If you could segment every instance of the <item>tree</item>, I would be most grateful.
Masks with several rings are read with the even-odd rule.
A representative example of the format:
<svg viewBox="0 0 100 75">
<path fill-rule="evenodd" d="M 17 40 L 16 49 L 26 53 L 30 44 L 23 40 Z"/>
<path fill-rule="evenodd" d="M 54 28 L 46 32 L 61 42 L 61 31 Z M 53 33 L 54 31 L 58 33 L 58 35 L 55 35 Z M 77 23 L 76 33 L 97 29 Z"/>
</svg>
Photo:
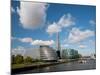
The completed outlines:
<svg viewBox="0 0 100 75">
<path fill-rule="evenodd" d="M 15 59 L 15 63 L 18 64 L 19 64 L 23 63 L 24 59 L 22 55 L 16 55 Z"/>
<path fill-rule="evenodd" d="M 33 59 L 31 57 L 27 56 L 24 60 L 25 63 L 32 63 L 33 61 Z"/>
</svg>

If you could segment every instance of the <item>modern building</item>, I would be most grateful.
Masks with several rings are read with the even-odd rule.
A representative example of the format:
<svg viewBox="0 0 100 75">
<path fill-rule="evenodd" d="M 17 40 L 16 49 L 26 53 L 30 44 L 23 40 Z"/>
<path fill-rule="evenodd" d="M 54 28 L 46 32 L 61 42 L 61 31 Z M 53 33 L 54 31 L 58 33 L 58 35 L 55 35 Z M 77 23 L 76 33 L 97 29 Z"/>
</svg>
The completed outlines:
<svg viewBox="0 0 100 75">
<path fill-rule="evenodd" d="M 57 55 L 56 51 L 52 48 L 46 45 L 41 45 L 40 48 L 40 58 L 45 61 L 57 61 L 58 58 Z"/>
<path fill-rule="evenodd" d="M 90 58 L 92 59 L 96 59 L 96 54 L 91 54 Z"/>
<path fill-rule="evenodd" d="M 68 58 L 66 59 L 72 59 L 77 56 L 78 56 L 78 51 L 73 49 L 63 49 L 62 52 L 61 56 L 62 54 L 62 58 L 66 58 L 64 59 Z"/>
</svg>

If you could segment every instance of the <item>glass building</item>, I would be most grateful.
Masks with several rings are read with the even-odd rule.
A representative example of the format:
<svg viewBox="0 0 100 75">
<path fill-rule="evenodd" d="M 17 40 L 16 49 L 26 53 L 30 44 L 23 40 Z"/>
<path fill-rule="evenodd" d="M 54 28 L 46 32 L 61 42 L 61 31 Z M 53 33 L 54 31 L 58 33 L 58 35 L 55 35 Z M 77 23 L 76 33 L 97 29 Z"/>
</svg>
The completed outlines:
<svg viewBox="0 0 100 75">
<path fill-rule="evenodd" d="M 73 59 L 74 57 L 78 56 L 78 51 L 73 49 L 63 49 L 62 52 L 62 58 L 63 58 L 67 59 L 65 58 L 69 59 Z"/>
<path fill-rule="evenodd" d="M 44 45 L 43 45 L 41 46 L 40 47 L 40 58 L 45 61 L 57 61 L 58 58 L 57 55 L 56 51 L 52 48 L 48 46 Z"/>
</svg>

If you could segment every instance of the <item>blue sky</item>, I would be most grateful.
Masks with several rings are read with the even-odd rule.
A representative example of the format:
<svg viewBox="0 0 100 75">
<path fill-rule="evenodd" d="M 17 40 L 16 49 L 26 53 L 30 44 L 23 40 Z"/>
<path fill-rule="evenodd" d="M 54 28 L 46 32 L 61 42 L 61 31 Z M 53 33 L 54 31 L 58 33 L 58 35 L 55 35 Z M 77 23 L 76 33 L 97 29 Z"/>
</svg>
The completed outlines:
<svg viewBox="0 0 100 75">
<path fill-rule="evenodd" d="M 95 53 L 95 36 L 96 18 L 96 7 L 94 6 L 75 5 L 67 4 L 46 3 L 42 3 L 26 2 L 12 1 L 11 6 L 11 28 L 12 46 L 12 50 L 14 49 L 18 49 L 19 47 L 24 48 L 33 48 L 37 46 L 38 45 L 42 44 L 46 44 L 51 46 L 55 49 L 56 33 L 59 32 L 60 38 L 61 49 L 62 48 L 72 48 L 77 50 L 83 55 L 88 55 L 92 53 Z"/>
</svg>

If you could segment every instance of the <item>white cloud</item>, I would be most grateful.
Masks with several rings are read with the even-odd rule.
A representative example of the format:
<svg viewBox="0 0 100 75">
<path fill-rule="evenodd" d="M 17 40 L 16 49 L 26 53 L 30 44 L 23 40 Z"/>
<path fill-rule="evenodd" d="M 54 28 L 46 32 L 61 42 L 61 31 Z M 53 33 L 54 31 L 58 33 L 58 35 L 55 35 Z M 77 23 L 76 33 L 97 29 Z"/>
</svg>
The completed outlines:
<svg viewBox="0 0 100 75">
<path fill-rule="evenodd" d="M 23 47 L 21 46 L 17 46 L 19 47 L 14 48 L 10 51 L 12 51 L 12 54 L 17 55 L 15 54 L 20 54 L 24 55 L 26 51 L 27 50 Z"/>
<path fill-rule="evenodd" d="M 41 3 L 27 2 L 20 2 L 20 8 L 17 8 L 17 11 L 20 17 L 20 22 L 23 28 L 29 29 L 33 29 L 38 27 L 44 24 L 46 18 L 46 14 L 47 4 L 45 3 Z"/>
<path fill-rule="evenodd" d="M 25 50 L 25 48 L 21 46 L 17 46 L 19 47 L 12 49 L 15 51 L 20 51 Z"/>
<path fill-rule="evenodd" d="M 47 33 L 52 34 L 59 32 L 61 32 L 62 28 L 67 27 L 74 25 L 75 25 L 75 23 L 71 14 L 69 13 L 65 15 L 64 15 L 60 18 L 58 22 L 54 22 L 53 24 L 48 25 L 48 28 L 46 30 Z"/>
<path fill-rule="evenodd" d="M 94 40 L 89 40 L 89 43 L 93 45 L 94 47 L 96 45 L 96 41 Z"/>
<path fill-rule="evenodd" d="M 33 40 L 33 39 L 29 37 L 21 38 L 12 37 L 12 40 L 17 40 L 24 43 L 29 43 L 31 45 L 53 45 L 55 42 L 52 40 L 44 40 L 46 41 L 40 40 Z M 17 50 L 23 49 L 24 48 L 18 47 Z"/>
<path fill-rule="evenodd" d="M 11 8 L 11 12 L 14 13 L 15 13 L 15 10 L 12 6 Z"/>
<path fill-rule="evenodd" d="M 58 25 L 60 25 L 62 27 L 68 27 L 72 25 L 75 25 L 75 23 L 71 14 L 69 12 L 67 15 L 63 15 L 60 19 L 58 23 Z"/>
<path fill-rule="evenodd" d="M 86 39 L 90 37 L 94 36 L 94 31 L 88 30 L 81 31 L 80 29 L 76 28 L 72 28 L 71 32 L 69 33 L 68 40 L 69 43 L 77 43 Z"/>
<path fill-rule="evenodd" d="M 27 38 L 23 38 L 19 39 L 19 41 L 27 43 L 29 43 L 33 41 L 33 39 L 29 37 L 25 37 Z"/>
<path fill-rule="evenodd" d="M 62 43 L 61 48 L 65 48 L 69 46 L 68 44 L 63 44 Z"/>
<path fill-rule="evenodd" d="M 49 25 L 46 31 L 47 32 L 51 35 L 54 33 L 60 32 L 61 30 L 60 26 L 58 26 L 54 21 L 54 23 Z"/>
<path fill-rule="evenodd" d="M 97 23 L 93 20 L 91 20 L 88 22 L 92 25 L 95 25 Z"/>
<path fill-rule="evenodd" d="M 33 39 L 31 37 L 19 38 L 15 37 L 11 37 L 12 40 L 17 40 L 24 43 L 29 43 L 33 42 Z"/>
<path fill-rule="evenodd" d="M 30 44 L 35 45 L 53 45 L 54 43 L 54 41 L 53 40 L 47 41 L 39 40 L 35 40 Z"/>
<path fill-rule="evenodd" d="M 88 47 L 85 45 L 78 45 L 80 46 L 78 47 L 82 49 Z"/>
</svg>

